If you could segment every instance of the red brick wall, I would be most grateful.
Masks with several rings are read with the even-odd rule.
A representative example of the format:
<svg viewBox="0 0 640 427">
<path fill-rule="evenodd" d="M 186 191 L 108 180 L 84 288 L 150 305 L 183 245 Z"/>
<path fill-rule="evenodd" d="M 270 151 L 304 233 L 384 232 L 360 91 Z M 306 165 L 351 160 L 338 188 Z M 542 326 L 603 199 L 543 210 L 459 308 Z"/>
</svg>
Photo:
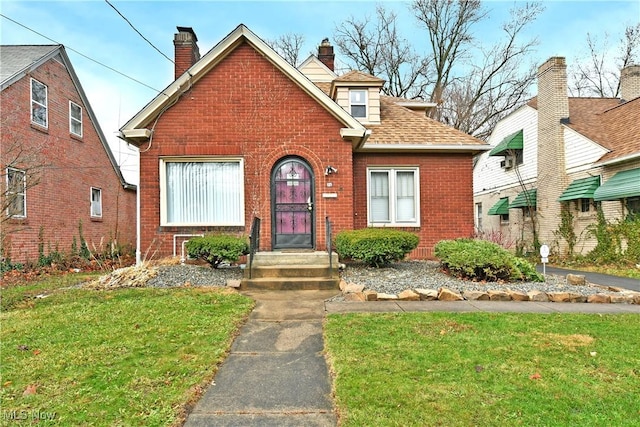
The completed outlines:
<svg viewBox="0 0 640 427">
<path fill-rule="evenodd" d="M 468 154 L 409 154 L 405 155 L 389 154 L 354 154 L 354 179 L 357 189 L 354 193 L 354 227 L 358 229 L 367 227 L 367 212 L 366 173 L 369 166 L 418 166 L 420 175 L 420 227 L 404 229 L 418 234 L 420 241 L 418 248 L 410 254 L 410 258 L 433 258 L 433 246 L 440 240 L 472 236 L 474 228 L 472 184 L 472 156 Z"/>
<path fill-rule="evenodd" d="M 36 261 L 38 257 L 38 233 L 43 226 L 45 254 L 49 254 L 49 249 L 69 253 L 74 235 L 79 248 L 79 221 L 83 226 L 83 235 L 91 250 L 112 239 L 117 239 L 118 243 L 135 247 L 135 192 L 123 189 L 111 164 L 68 73 L 61 63 L 51 60 L 41 66 L 30 75 L 16 82 L 1 92 L 2 114 L 2 187 L 6 185 L 5 168 L 17 146 L 32 154 L 30 163 L 45 165 L 41 170 L 39 184 L 27 191 L 27 219 L 3 221 L 2 232 L 7 238 L 5 244 L 13 262 Z M 48 130 L 30 123 L 30 76 L 48 86 Z M 83 107 L 83 134 L 82 138 L 71 136 L 69 130 L 69 100 Z M 102 218 L 97 220 L 90 217 L 90 187 L 102 188 Z"/>
<path fill-rule="evenodd" d="M 270 186 L 270 173 L 276 162 L 284 156 L 293 155 L 304 158 L 312 167 L 316 180 L 316 248 L 325 249 L 324 217 L 328 215 L 334 224 L 334 230 L 353 228 L 352 206 L 353 192 L 352 158 L 351 145 L 340 137 L 341 124 L 313 99 L 267 60 L 245 43 L 239 46 L 180 98 L 176 105 L 167 110 L 157 122 L 151 147 L 146 151 L 147 145 L 141 146 L 141 253 L 157 257 L 173 255 L 173 234 L 226 230 L 195 227 L 160 227 L 160 214 L 159 158 L 163 156 L 236 156 L 244 159 L 245 189 L 245 227 L 230 228 L 225 231 L 248 234 L 253 215 L 262 217 L 261 249 L 271 249 Z M 328 165 L 335 167 L 339 173 L 326 177 L 323 172 Z M 322 193 L 338 193 L 335 199 L 322 198 Z"/>
</svg>

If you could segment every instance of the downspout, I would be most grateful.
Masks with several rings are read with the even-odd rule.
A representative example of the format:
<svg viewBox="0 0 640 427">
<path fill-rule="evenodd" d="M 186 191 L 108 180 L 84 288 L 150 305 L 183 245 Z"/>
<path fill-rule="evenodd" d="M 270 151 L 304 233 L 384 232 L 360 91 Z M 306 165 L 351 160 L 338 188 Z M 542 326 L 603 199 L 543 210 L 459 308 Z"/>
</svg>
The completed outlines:
<svg viewBox="0 0 640 427">
<path fill-rule="evenodd" d="M 141 191 L 140 168 L 140 155 L 138 155 L 138 168 L 139 176 L 137 189 L 136 194 L 136 265 L 140 266 L 142 262 L 141 257 L 141 217 L 140 215 L 141 209 L 140 195 Z"/>
</svg>

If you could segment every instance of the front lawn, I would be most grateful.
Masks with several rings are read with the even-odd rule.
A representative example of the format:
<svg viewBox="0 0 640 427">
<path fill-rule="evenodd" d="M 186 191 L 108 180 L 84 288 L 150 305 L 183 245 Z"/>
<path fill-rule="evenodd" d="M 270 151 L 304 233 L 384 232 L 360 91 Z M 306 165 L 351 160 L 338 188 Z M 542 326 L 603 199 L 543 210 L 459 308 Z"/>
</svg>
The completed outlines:
<svg viewBox="0 0 640 427">
<path fill-rule="evenodd" d="M 59 290 L 46 297 L 22 301 L 18 298 L 0 314 L 2 351 L 1 356 L 1 393 L 3 422 L 12 417 L 21 417 L 32 420 L 54 414 L 56 425 L 141 426 L 180 425 L 188 405 L 193 403 L 211 379 L 227 351 L 235 334 L 254 304 L 251 300 L 236 293 L 214 288 L 179 288 L 167 289 L 137 288 L 105 291 L 75 289 Z M 12 289 L 13 294 L 22 294 L 20 290 Z"/>
<path fill-rule="evenodd" d="M 342 426 L 502 426 L 506 425 L 539 426 L 636 426 L 640 417 L 640 369 L 636 336 L 640 337 L 640 320 L 637 315 L 515 314 L 480 313 L 403 313 L 399 314 L 364 314 L 330 315 L 326 322 L 325 343 L 334 375 L 335 397 Z"/>
</svg>

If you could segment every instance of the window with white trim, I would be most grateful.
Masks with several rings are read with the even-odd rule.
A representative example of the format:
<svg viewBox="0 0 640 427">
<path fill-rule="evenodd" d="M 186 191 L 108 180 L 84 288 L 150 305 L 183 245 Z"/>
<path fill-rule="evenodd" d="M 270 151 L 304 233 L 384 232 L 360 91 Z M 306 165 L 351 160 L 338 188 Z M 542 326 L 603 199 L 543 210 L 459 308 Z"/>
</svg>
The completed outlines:
<svg viewBox="0 0 640 427">
<path fill-rule="evenodd" d="M 102 198 L 101 189 L 97 188 L 91 187 L 91 217 L 98 218 L 102 217 Z"/>
<path fill-rule="evenodd" d="M 70 133 L 81 137 L 83 132 L 82 123 L 82 107 L 74 102 L 70 101 L 69 104 L 69 119 Z"/>
<path fill-rule="evenodd" d="M 198 158 L 161 158 L 160 169 L 161 191 L 161 226 L 244 226 L 244 182 L 243 163 L 242 159 Z"/>
<path fill-rule="evenodd" d="M 47 86 L 44 84 L 32 78 L 31 81 L 31 122 L 44 127 L 48 127 L 48 103 Z"/>
<path fill-rule="evenodd" d="M 419 168 L 368 168 L 368 221 L 371 226 L 419 226 L 420 222 L 419 213 Z"/>
<path fill-rule="evenodd" d="M 478 232 L 481 232 L 483 228 L 482 227 L 483 217 L 482 208 L 482 204 L 483 203 L 480 202 L 476 203 L 476 228 Z"/>
<path fill-rule="evenodd" d="M 6 168 L 7 189 L 6 194 L 7 216 L 14 218 L 26 218 L 26 172 L 22 170 L 13 168 Z"/>
<path fill-rule="evenodd" d="M 350 114 L 356 118 L 367 118 L 367 90 L 349 90 L 349 96 Z"/>
</svg>

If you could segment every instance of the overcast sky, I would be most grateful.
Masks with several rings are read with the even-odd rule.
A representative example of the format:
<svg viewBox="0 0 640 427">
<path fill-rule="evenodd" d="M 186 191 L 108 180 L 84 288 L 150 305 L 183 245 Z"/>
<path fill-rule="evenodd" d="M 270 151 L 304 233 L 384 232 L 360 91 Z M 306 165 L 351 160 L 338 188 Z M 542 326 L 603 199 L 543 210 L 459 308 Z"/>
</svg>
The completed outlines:
<svg viewBox="0 0 640 427">
<path fill-rule="evenodd" d="M 152 47 L 104 0 L 82 1 L 14 1 L 0 0 L 0 39 L 2 44 L 53 44 L 53 42 L 7 19 L 11 19 L 65 46 L 75 70 L 128 181 L 137 184 L 136 152 L 114 137 L 118 129 L 173 80 L 173 64 Z M 242 22 L 262 39 L 274 39 L 286 33 L 298 33 L 304 35 L 306 43 L 302 57 L 306 58 L 326 36 L 332 39 L 336 25 L 349 17 L 374 16 L 376 4 L 381 2 L 388 9 L 397 11 L 406 38 L 420 51 L 427 37 L 408 10 L 407 2 L 395 1 L 237 1 L 109 1 L 135 26 L 137 30 L 164 54 L 173 60 L 173 37 L 177 26 L 192 27 L 197 34 L 200 51 L 204 54 Z M 640 0 L 614 1 L 577 1 L 544 1 L 545 11 L 529 29 L 528 36 L 538 38 L 540 42 L 532 61 L 538 64 L 552 56 L 566 56 L 569 64 L 585 53 L 585 39 L 587 32 L 604 36 L 605 32 L 610 34 L 612 44 L 618 40 L 624 27 L 640 21 Z M 493 1 L 484 3 L 492 18 L 476 30 L 475 35 L 479 42 L 489 43 L 500 33 L 500 26 L 515 1 Z M 74 50 L 145 84 L 138 83 L 79 55 Z"/>
</svg>

